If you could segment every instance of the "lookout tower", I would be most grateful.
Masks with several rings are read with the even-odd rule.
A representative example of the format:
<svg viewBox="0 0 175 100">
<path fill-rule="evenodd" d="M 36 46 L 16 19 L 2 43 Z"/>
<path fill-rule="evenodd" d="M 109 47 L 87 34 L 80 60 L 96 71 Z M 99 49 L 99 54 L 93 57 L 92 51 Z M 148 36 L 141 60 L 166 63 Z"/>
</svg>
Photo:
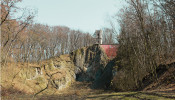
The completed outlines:
<svg viewBox="0 0 175 100">
<path fill-rule="evenodd" d="M 102 44 L 102 30 L 97 30 L 95 31 L 96 39 L 96 44 Z"/>
</svg>

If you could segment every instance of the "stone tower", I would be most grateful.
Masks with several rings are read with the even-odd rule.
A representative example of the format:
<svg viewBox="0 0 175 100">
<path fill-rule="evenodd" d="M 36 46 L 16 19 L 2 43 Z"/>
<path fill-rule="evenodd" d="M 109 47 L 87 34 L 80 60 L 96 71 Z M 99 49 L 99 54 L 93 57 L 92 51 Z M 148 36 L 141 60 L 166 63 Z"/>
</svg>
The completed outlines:
<svg viewBox="0 0 175 100">
<path fill-rule="evenodd" d="M 96 44 L 102 44 L 102 30 L 97 30 L 95 31 L 96 37 Z"/>
</svg>

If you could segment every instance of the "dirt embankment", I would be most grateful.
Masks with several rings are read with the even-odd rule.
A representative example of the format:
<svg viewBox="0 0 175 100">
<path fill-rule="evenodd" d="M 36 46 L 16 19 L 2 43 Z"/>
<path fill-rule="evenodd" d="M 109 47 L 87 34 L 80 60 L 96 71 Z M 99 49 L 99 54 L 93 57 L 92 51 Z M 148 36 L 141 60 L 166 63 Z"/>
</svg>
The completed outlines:
<svg viewBox="0 0 175 100">
<path fill-rule="evenodd" d="M 172 63 L 165 65 L 159 65 L 159 66 L 156 70 L 157 76 L 153 76 L 153 74 L 150 74 L 144 77 L 143 82 L 143 87 L 144 89 L 142 90 L 147 91 L 160 91 L 164 92 L 163 91 L 167 92 L 172 93 L 174 92 L 175 94 L 175 62 L 173 63 Z"/>
</svg>

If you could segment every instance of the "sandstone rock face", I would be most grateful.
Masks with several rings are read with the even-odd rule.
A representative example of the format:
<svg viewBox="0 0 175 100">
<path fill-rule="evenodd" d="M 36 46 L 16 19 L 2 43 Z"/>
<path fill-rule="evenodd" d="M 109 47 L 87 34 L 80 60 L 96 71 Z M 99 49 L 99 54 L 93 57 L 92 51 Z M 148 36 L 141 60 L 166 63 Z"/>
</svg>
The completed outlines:
<svg viewBox="0 0 175 100">
<path fill-rule="evenodd" d="M 69 55 L 61 55 L 63 56 L 53 58 L 42 62 L 38 65 L 30 65 L 27 67 L 23 67 L 21 71 L 19 72 L 18 76 L 21 80 L 25 81 L 25 84 L 31 88 L 31 89 L 34 93 L 47 87 L 48 88 L 55 88 L 61 90 L 69 86 L 70 86 L 71 83 L 74 82 L 76 77 L 74 71 L 75 73 L 75 67 L 72 61 L 71 60 Z"/>
<path fill-rule="evenodd" d="M 62 55 L 62 56 L 54 58 L 53 58 L 48 61 L 43 65 L 44 67 L 43 69 L 46 76 L 47 76 L 47 80 L 50 80 L 50 84 L 48 84 L 55 88 L 60 90 L 65 88 L 69 86 L 75 79 L 75 75 L 74 70 L 75 69 L 72 61 L 71 60 L 69 55 Z"/>
<path fill-rule="evenodd" d="M 102 49 L 99 45 L 95 45 L 87 47 L 86 47 L 79 49 L 75 51 L 70 54 L 73 61 L 75 65 L 75 69 L 76 79 L 78 81 L 93 81 L 100 76 L 101 76 L 102 73 L 105 67 L 109 60 L 108 59 L 108 58 Z"/>
</svg>

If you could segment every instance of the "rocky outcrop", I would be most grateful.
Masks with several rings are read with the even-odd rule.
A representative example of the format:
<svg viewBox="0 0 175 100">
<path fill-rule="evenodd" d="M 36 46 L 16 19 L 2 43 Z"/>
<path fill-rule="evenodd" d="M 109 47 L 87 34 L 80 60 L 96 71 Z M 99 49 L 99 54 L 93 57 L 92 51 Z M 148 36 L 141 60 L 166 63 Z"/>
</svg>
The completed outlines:
<svg viewBox="0 0 175 100">
<path fill-rule="evenodd" d="M 71 83 L 74 82 L 76 77 L 74 71 L 75 73 L 75 67 L 72 61 L 71 60 L 69 55 L 63 55 L 61 56 L 52 58 L 48 60 L 44 61 L 39 64 L 29 64 L 28 67 L 21 67 L 21 69 L 15 81 L 18 82 L 14 84 L 19 84 L 17 79 L 20 79 L 20 81 L 24 81 L 22 82 L 20 82 L 20 84 L 24 82 L 24 83 L 25 83 L 26 87 L 30 87 L 31 93 L 36 93 L 41 90 L 47 88 L 47 89 L 52 88 L 58 89 L 61 90 L 69 86 L 70 86 Z"/>
<path fill-rule="evenodd" d="M 75 79 L 75 74 L 74 72 L 75 66 L 74 66 L 72 61 L 71 60 L 69 55 L 62 55 L 62 56 L 55 58 L 53 58 L 48 61 L 44 64 L 43 65 L 43 70 L 45 75 L 47 76 L 47 80 L 51 81 L 50 82 L 50 85 L 54 87 L 55 88 L 60 90 L 65 88 L 69 86 Z"/>
<path fill-rule="evenodd" d="M 29 63 L 31 64 L 25 63 L 18 63 L 19 67 L 16 67 L 14 73 L 17 73 L 14 75 L 10 75 L 16 77 L 11 77 L 12 82 L 14 91 L 15 90 L 19 90 L 19 92 L 30 94 L 37 94 L 47 89 L 51 89 L 51 90 L 55 89 L 59 90 L 66 89 L 64 88 L 71 86 L 69 85 L 75 81 L 75 80 L 80 81 L 90 81 L 92 82 L 100 78 L 106 68 L 105 67 L 107 64 L 109 60 L 102 48 L 98 45 L 93 45 L 91 46 L 82 48 L 72 52 L 71 54 L 66 55 L 62 55 L 58 57 L 54 57 L 48 60 L 43 61 L 38 63 Z M 13 67 L 12 68 L 6 69 L 9 73 Z M 3 80 L 4 82 L 8 81 L 5 77 Z M 2 86 L 7 87 L 3 83 Z M 6 74 L 8 73 L 3 73 Z"/>
<path fill-rule="evenodd" d="M 73 62 L 74 62 L 75 68 L 76 80 L 79 81 L 93 81 L 99 77 L 100 77 L 103 72 L 104 69 L 109 60 L 108 59 L 108 58 L 102 49 L 99 45 L 95 45 L 87 47 L 86 47 L 79 49 L 75 51 L 70 54 Z"/>
</svg>

